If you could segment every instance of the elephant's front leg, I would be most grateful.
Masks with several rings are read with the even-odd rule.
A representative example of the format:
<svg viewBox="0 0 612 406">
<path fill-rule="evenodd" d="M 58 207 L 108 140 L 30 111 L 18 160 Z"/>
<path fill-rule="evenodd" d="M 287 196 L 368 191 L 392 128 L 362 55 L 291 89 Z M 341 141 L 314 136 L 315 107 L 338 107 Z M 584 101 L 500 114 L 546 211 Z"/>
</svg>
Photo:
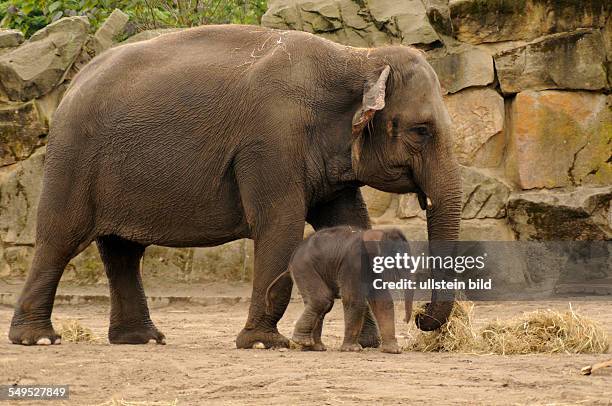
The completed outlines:
<svg viewBox="0 0 612 406">
<path fill-rule="evenodd" d="M 309 210 L 307 220 L 314 228 L 315 230 L 342 225 L 349 225 L 364 229 L 371 228 L 370 221 L 366 205 L 358 188 L 350 188 L 342 192 L 336 199 L 317 206 Z M 376 348 L 380 346 L 381 341 L 377 325 L 371 310 L 368 306 L 366 311 L 362 329 L 359 338 L 359 344 L 363 347 L 371 347 Z"/>
<path fill-rule="evenodd" d="M 277 323 L 283 315 L 289 302 L 293 283 L 289 276 L 278 279 L 270 289 L 269 296 L 270 306 L 266 306 L 266 292 L 271 283 L 282 273 L 286 271 L 291 255 L 303 237 L 304 220 L 303 217 L 281 227 L 273 227 L 255 238 L 255 263 L 253 287 L 248 319 L 244 328 L 239 334 L 236 340 L 237 348 L 245 349 L 252 348 L 255 343 L 262 343 L 266 348 L 283 347 L 289 347 L 289 340 L 278 332 Z"/>
</svg>

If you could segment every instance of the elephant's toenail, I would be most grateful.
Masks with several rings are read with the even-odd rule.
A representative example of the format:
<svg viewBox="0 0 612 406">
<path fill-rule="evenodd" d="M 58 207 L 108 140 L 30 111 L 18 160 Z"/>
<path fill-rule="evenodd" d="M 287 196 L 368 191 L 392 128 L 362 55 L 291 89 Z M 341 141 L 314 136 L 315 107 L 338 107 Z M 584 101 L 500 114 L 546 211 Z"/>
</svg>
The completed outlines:
<svg viewBox="0 0 612 406">
<path fill-rule="evenodd" d="M 38 345 L 51 345 L 51 340 L 49 338 L 45 337 L 44 338 L 40 338 L 36 343 Z"/>
<path fill-rule="evenodd" d="M 257 342 L 253 344 L 252 348 L 255 349 L 264 349 L 266 348 L 264 343 L 260 342 Z"/>
<path fill-rule="evenodd" d="M 57 338 L 54 342 L 54 343 L 52 344 L 57 345 L 61 344 L 61 338 Z"/>
</svg>

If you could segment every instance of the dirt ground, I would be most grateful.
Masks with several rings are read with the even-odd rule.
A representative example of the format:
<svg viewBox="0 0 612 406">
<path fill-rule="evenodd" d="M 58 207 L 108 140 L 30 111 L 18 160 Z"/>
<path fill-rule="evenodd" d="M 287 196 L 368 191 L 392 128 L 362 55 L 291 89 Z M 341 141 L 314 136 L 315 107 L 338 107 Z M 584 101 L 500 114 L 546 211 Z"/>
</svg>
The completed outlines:
<svg viewBox="0 0 612 406">
<path fill-rule="evenodd" d="M 0 384 L 70 384 L 70 401 L 14 402 L 19 405 L 36 404 L 62 404 L 95 405 L 114 399 L 143 402 L 176 402 L 180 405 L 242 404 L 261 405 L 340 404 L 540 404 L 545 405 L 612 404 L 612 371 L 604 370 L 592 376 L 581 376 L 580 367 L 612 357 L 608 355 L 543 355 L 511 356 L 405 352 L 399 355 L 391 355 L 369 350 L 359 353 L 342 353 L 337 351 L 341 341 L 342 321 L 341 305 L 337 304 L 326 320 L 323 335 L 329 350 L 324 353 L 303 352 L 295 350 L 236 350 L 233 340 L 245 321 L 248 303 L 205 305 L 175 304 L 152 307 L 152 318 L 167 337 L 168 345 L 112 346 L 107 343 L 108 305 L 56 305 L 53 317 L 56 328 L 64 321 L 74 318 L 101 338 L 93 343 L 69 343 L 48 347 L 25 347 L 8 344 L 7 334 L 12 308 L 0 305 Z M 489 319 L 514 317 L 523 311 L 549 308 L 563 310 L 569 305 L 566 301 L 521 303 L 476 303 L 475 320 L 477 327 Z M 609 300 L 571 300 L 574 309 L 601 322 L 612 336 L 612 313 Z M 302 310 L 302 303 L 294 301 L 279 326 L 282 333 L 290 335 L 293 324 Z M 415 329 L 398 320 L 399 343 L 407 341 Z"/>
</svg>

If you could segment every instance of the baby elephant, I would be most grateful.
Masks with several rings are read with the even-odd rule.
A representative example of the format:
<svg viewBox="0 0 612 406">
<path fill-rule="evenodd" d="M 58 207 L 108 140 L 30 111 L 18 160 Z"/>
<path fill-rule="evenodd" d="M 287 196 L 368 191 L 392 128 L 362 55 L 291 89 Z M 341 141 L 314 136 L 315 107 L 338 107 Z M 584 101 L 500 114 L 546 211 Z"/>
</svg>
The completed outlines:
<svg viewBox="0 0 612 406">
<path fill-rule="evenodd" d="M 369 303 L 379 327 L 382 337 L 381 352 L 397 354 L 401 352 L 395 336 L 395 323 L 393 299 L 390 290 L 374 289 L 373 284 L 374 279 L 381 279 L 381 274 L 374 273 L 371 266 L 373 257 L 379 255 L 394 256 L 399 246 L 406 253 L 409 246 L 403 234 L 398 229 L 380 230 L 362 230 L 344 226 L 321 230 L 308 238 L 295 250 L 286 273 L 278 277 L 271 285 L 289 272 L 301 294 L 305 305 L 305 310 L 297 322 L 292 339 L 307 350 L 320 351 L 327 350 L 321 340 L 322 326 L 325 315 L 331 310 L 336 298 L 342 299 L 344 309 L 345 333 L 341 351 L 358 351 L 362 349 L 358 339 Z M 412 292 L 405 289 L 406 309 L 406 320 L 410 319 L 412 303 Z M 381 252 L 385 247 L 392 251 L 387 253 Z"/>
</svg>

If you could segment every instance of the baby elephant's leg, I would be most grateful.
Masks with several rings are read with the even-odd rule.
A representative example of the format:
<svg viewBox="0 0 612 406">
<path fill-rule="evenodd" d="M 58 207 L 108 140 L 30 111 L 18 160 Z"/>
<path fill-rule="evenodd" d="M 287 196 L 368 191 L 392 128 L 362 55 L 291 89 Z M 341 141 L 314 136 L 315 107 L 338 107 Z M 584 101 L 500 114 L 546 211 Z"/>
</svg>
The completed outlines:
<svg viewBox="0 0 612 406">
<path fill-rule="evenodd" d="M 380 329 L 382 339 L 382 343 L 380 348 L 382 352 L 397 354 L 401 353 L 395 334 L 395 326 L 394 305 L 391 293 L 387 290 L 373 290 L 369 295 L 368 300 Z"/>
<path fill-rule="evenodd" d="M 345 331 L 343 343 L 341 347 L 341 351 L 360 351 L 362 348 L 358 341 L 360 333 L 364 324 L 365 314 L 367 310 L 367 305 L 365 295 L 353 294 L 344 296 L 342 299 L 344 310 Z"/>
<path fill-rule="evenodd" d="M 303 298 L 305 306 L 304 311 L 296 323 L 293 335 L 292 340 L 303 347 L 308 350 L 318 350 L 317 342 L 322 345 L 320 341 L 320 336 L 324 315 L 331 310 L 334 298 L 332 292 L 322 279 L 315 273 L 310 273 L 308 278 L 301 277 L 301 275 L 294 274 L 294 279 Z"/>
<path fill-rule="evenodd" d="M 321 316 L 316 325 L 313 331 L 313 336 L 314 344 L 311 349 L 313 351 L 326 351 L 326 347 L 323 343 L 321 339 L 323 325 L 326 314 L 331 310 L 333 305 L 333 300 L 329 306 L 324 312 Z"/>
</svg>

